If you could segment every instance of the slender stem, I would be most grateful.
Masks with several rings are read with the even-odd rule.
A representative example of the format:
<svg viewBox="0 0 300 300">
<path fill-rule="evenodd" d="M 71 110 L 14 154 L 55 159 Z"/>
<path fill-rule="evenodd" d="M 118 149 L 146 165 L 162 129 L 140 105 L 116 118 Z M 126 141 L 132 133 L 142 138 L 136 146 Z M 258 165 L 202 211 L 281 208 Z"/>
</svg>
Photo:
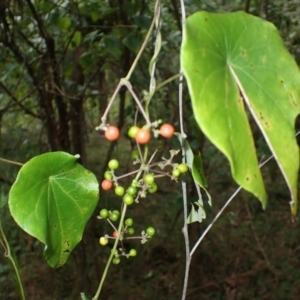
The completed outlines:
<svg viewBox="0 0 300 300">
<path fill-rule="evenodd" d="M 154 90 L 157 91 L 164 86 L 170 82 L 178 78 L 182 78 L 182 73 L 177 73 L 179 74 L 174 75 L 161 83 L 157 85 L 156 89 Z"/>
<path fill-rule="evenodd" d="M 182 230 L 184 236 L 186 255 L 186 260 L 184 280 L 182 294 L 182 300 L 186 299 L 187 288 L 188 284 L 190 264 L 191 260 L 190 251 L 190 245 L 188 231 L 188 215 L 187 192 L 186 183 L 184 179 L 182 182 L 183 205 L 184 223 Z M 186 164 L 186 151 L 184 145 L 184 140 L 186 139 L 186 135 L 184 131 L 183 122 L 183 78 L 182 71 L 180 68 L 179 85 L 179 113 L 180 127 L 180 131 L 182 138 L 181 140 L 182 144 L 181 146 L 182 150 L 182 162 Z M 182 28 L 186 18 L 184 0 L 180 0 L 181 8 L 182 24 Z"/>
<path fill-rule="evenodd" d="M 25 165 L 24 164 L 19 162 L 14 161 L 5 159 L 4 158 L 0 158 L 0 161 L 6 162 L 7 163 L 16 165 L 21 166 Z"/>
<path fill-rule="evenodd" d="M 1 240 L 1 243 L 4 247 L 5 251 L 5 255 L 10 261 L 14 269 L 16 275 L 19 288 L 21 297 L 22 300 L 25 300 L 25 294 L 24 290 L 20 276 L 19 272 L 13 257 L 12 257 L 9 244 L 7 240 L 2 227 L 1 218 L 0 219 L 0 232 L 3 243 Z"/>
<path fill-rule="evenodd" d="M 126 77 L 124 78 L 127 80 L 129 80 L 140 58 L 147 44 L 154 27 L 157 16 L 160 8 L 161 0 L 157 0 L 156 2 L 156 6 L 152 22 L 146 36 L 142 45 L 134 61 L 131 66 L 130 70 L 128 72 Z"/>
<path fill-rule="evenodd" d="M 242 187 L 239 187 L 226 202 L 219 212 L 218 213 L 213 220 L 206 229 L 198 240 L 197 242 L 192 249 L 190 253 L 191 258 L 192 256 L 195 251 L 206 235 L 214 224 L 222 214 L 227 207 L 239 192 L 241 191 Z"/>
<path fill-rule="evenodd" d="M 150 166 L 151 163 L 155 156 L 157 152 L 157 148 L 153 153 L 149 160 L 147 165 Z"/>
<path fill-rule="evenodd" d="M 116 239 L 115 240 L 113 248 L 112 248 L 110 256 L 106 264 L 106 266 L 102 275 L 102 277 L 97 291 L 95 295 L 92 299 L 92 300 L 96 300 L 99 298 L 101 291 L 103 285 L 106 277 L 112 260 L 114 256 L 114 254 L 118 244 L 120 235 L 118 234 Z M 127 206 L 128 205 L 124 204 L 122 212 L 121 217 L 118 228 L 118 232 L 121 232 L 122 230 L 123 225 L 126 212 L 127 208 Z"/>
<path fill-rule="evenodd" d="M 240 191 L 242 189 L 241 185 L 232 195 L 226 202 L 219 212 L 218 213 L 213 220 L 202 234 L 200 238 L 199 238 L 197 242 L 192 249 L 190 253 L 190 256 L 192 256 L 195 251 L 206 235 L 224 211 L 226 208 Z M 263 166 L 271 160 L 271 159 L 275 157 L 272 154 L 271 156 L 261 163 L 259 164 L 259 168 L 263 167 Z"/>
<path fill-rule="evenodd" d="M 156 70 L 156 61 L 161 49 L 161 46 L 162 40 L 160 31 L 161 27 L 161 3 L 156 2 L 157 7 L 158 5 L 158 11 L 155 22 L 156 28 L 157 30 L 155 44 L 154 53 L 150 61 L 149 66 L 150 81 L 149 88 L 149 92 L 147 96 L 145 98 L 146 102 L 145 107 L 146 114 L 149 115 L 149 108 L 150 102 L 155 92 L 156 88 L 155 72 Z"/>
<path fill-rule="evenodd" d="M 134 170 L 134 171 L 127 173 L 123 175 L 121 175 L 117 177 L 115 177 L 117 181 L 118 180 L 122 178 L 124 178 L 131 175 L 135 174 L 139 172 L 139 170 Z"/>
<path fill-rule="evenodd" d="M 116 227 L 114 225 L 108 217 L 107 219 L 106 219 L 111 226 L 115 231 L 117 231 Z"/>
<path fill-rule="evenodd" d="M 127 88 L 130 93 L 134 99 L 138 106 L 146 121 L 147 125 L 147 126 L 151 127 L 151 123 L 149 119 L 148 114 L 147 115 L 143 107 L 142 106 L 140 101 L 136 95 L 130 83 L 127 81 L 128 82 L 124 82 L 124 86 L 125 84 Z"/>
<path fill-rule="evenodd" d="M 94 129 L 98 130 L 102 128 L 101 127 L 102 124 L 104 125 L 105 125 L 107 117 L 107 116 L 112 105 L 120 89 L 123 85 L 123 83 L 121 79 L 120 81 L 117 86 L 117 87 L 114 92 L 107 107 L 106 108 L 106 109 L 101 119 L 101 122 L 103 123 L 99 126 Z"/>
</svg>

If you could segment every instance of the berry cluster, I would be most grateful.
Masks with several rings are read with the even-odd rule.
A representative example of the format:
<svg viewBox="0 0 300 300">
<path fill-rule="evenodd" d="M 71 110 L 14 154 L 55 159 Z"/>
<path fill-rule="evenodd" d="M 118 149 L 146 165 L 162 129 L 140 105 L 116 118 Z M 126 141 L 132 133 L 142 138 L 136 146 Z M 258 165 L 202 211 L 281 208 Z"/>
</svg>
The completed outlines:
<svg viewBox="0 0 300 300">
<path fill-rule="evenodd" d="M 129 128 L 128 135 L 129 137 L 135 139 L 135 141 L 139 144 L 146 144 L 150 141 L 151 137 L 151 132 L 149 128 L 146 125 L 141 128 L 139 128 L 139 127 L 135 125 Z M 120 133 L 119 129 L 115 126 L 111 125 L 105 129 L 105 133 L 104 133 L 107 140 L 111 141 L 115 141 L 119 138 L 120 134 Z M 159 130 L 159 134 L 163 137 L 167 138 L 171 138 L 173 136 L 174 132 L 174 127 L 170 124 L 165 123 L 161 126 Z"/>
<path fill-rule="evenodd" d="M 124 225 L 122 230 L 119 235 L 117 230 L 111 221 L 116 222 L 119 218 L 120 214 L 119 210 L 109 211 L 106 209 L 101 209 L 99 214 L 98 219 L 106 219 L 111 224 L 114 229 L 112 236 L 107 235 L 100 237 L 99 241 L 100 245 L 104 246 L 108 244 L 109 239 L 114 239 L 119 238 L 120 242 L 124 241 L 126 235 L 133 235 L 135 231 L 133 227 L 133 223 L 134 223 L 132 218 L 128 218 L 124 221 Z M 119 264 L 121 255 L 127 257 L 125 258 L 134 257 L 137 255 L 137 251 L 135 249 L 131 249 L 127 254 L 123 246 L 118 250 L 116 249 L 114 253 L 113 264 Z M 152 227 L 147 227 L 146 231 L 142 231 L 142 237 L 135 237 L 141 239 L 144 244 L 149 238 L 153 237 L 155 233 L 155 229 Z"/>
<path fill-rule="evenodd" d="M 180 176 L 188 171 L 188 166 L 182 163 L 180 164 L 173 162 L 174 156 L 180 152 L 176 150 L 170 150 L 170 156 L 168 159 L 162 158 L 162 160 L 157 162 L 153 162 L 157 151 L 154 152 L 150 159 L 147 160 L 147 156 L 142 153 L 141 145 L 147 147 L 152 135 L 155 137 L 161 136 L 165 138 L 172 138 L 174 134 L 174 127 L 169 124 L 164 124 L 158 129 L 156 129 L 162 121 L 158 121 L 148 126 L 146 125 L 141 128 L 135 125 L 130 127 L 128 131 L 128 136 L 136 141 L 137 149 L 132 151 L 131 156 L 134 165 L 140 165 L 137 169 L 127 174 L 117 176 L 116 172 L 119 167 L 119 161 L 115 159 L 109 160 L 108 167 L 104 174 L 104 179 L 101 184 L 102 190 L 107 191 L 113 189 L 116 196 L 122 197 L 123 207 L 132 205 L 134 203 L 139 203 L 139 200 L 146 197 L 148 193 L 152 194 L 156 192 L 158 188 L 156 181 L 157 178 L 167 176 L 173 180 L 177 181 Z M 148 239 L 153 237 L 155 233 L 154 227 L 149 227 L 142 231 L 140 236 L 132 236 L 135 232 L 133 225 L 133 218 L 128 218 L 118 226 L 119 230 L 112 223 L 118 221 L 120 216 L 120 212 L 116 210 L 112 211 L 102 208 L 97 219 L 106 219 L 113 228 L 112 235 L 106 235 L 99 238 L 99 243 L 104 246 L 108 244 L 109 239 L 118 240 L 121 244 L 121 248 L 115 250 L 113 254 L 114 258 L 111 260 L 115 264 L 120 264 L 120 256 L 133 257 L 137 255 L 137 251 L 133 248 L 128 253 L 123 246 L 123 239 L 140 239 L 142 243 L 146 243 Z M 105 137 L 110 141 L 116 141 L 120 135 L 120 130 L 116 127 L 111 125 L 105 128 Z M 122 177 L 134 176 L 129 186 L 125 187 L 120 184 Z M 165 172 L 166 166 L 170 168 Z M 123 215 L 121 219 L 125 220 Z"/>
</svg>

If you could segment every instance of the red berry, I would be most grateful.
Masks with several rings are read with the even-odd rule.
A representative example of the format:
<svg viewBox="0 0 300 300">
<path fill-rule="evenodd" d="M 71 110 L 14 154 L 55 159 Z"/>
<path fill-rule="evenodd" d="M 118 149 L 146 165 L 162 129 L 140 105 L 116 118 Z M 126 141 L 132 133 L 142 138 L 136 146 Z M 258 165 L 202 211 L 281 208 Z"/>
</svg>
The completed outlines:
<svg viewBox="0 0 300 300">
<path fill-rule="evenodd" d="M 105 134 L 105 136 L 107 140 L 112 141 L 114 141 L 118 139 L 120 134 L 120 133 L 119 129 L 115 126 L 110 126 L 106 129 Z"/>
<path fill-rule="evenodd" d="M 144 144 L 148 143 L 151 137 L 151 134 L 149 130 L 143 128 L 139 129 L 136 133 L 135 138 L 136 142 L 140 144 Z"/>
<path fill-rule="evenodd" d="M 101 186 L 103 190 L 109 190 L 112 186 L 112 181 L 106 179 L 102 181 Z"/>
<path fill-rule="evenodd" d="M 174 132 L 174 127 L 170 124 L 166 124 L 168 123 L 164 124 L 160 127 L 160 133 L 163 137 L 167 138 L 171 138 L 173 136 Z"/>
</svg>

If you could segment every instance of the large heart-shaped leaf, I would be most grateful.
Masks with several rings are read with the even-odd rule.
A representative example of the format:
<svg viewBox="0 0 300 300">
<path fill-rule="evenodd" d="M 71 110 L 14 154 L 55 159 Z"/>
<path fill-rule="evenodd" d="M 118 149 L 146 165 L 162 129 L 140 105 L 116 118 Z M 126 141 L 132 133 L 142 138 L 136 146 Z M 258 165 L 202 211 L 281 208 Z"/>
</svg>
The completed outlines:
<svg viewBox="0 0 300 300">
<path fill-rule="evenodd" d="M 11 214 L 19 226 L 25 231 L 45 244 L 45 249 L 44 254 L 49 264 L 53 267 L 59 267 L 65 263 L 71 252 L 81 239 L 86 224 L 93 212 L 98 202 L 98 183 L 95 176 L 76 162 L 77 158 L 69 154 L 62 152 L 48 153 L 35 157 L 22 166 L 18 174 L 17 178 L 10 191 L 9 196 L 9 206 Z"/>
<path fill-rule="evenodd" d="M 270 23 L 261 19 L 242 12 L 216 14 L 205 12 L 198 12 L 187 19 L 184 28 L 184 33 L 181 51 L 181 63 L 188 85 L 196 120 L 204 133 L 226 156 L 230 162 L 232 174 L 237 183 L 260 199 L 264 207 L 266 203 L 266 195 L 261 173 L 259 169 L 253 140 L 245 106 L 252 115 L 272 152 L 282 172 L 290 190 L 292 200 L 291 205 L 293 215 L 297 209 L 297 180 L 299 164 L 299 148 L 296 141 L 294 125 L 295 119 L 300 112 L 300 75 L 298 67 L 292 57 L 286 49 L 275 27 Z"/>
</svg>

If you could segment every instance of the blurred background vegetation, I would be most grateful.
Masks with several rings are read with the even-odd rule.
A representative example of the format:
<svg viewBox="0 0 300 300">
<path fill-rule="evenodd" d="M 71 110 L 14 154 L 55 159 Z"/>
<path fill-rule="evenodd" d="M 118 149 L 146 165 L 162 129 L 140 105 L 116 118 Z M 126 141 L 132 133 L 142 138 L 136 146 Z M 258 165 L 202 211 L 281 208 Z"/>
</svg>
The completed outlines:
<svg viewBox="0 0 300 300">
<path fill-rule="evenodd" d="M 81 163 L 96 174 L 100 181 L 110 157 L 118 158 L 124 172 L 133 168 L 130 156 L 133 145 L 125 133 L 134 120 L 135 106 L 125 89 L 121 90 L 109 117 L 109 122 L 118 125 L 122 132 L 122 138 L 116 143 L 108 143 L 101 133 L 94 131 L 120 78 L 126 75 L 151 23 L 155 1 L 135 0 L 1 0 L 0 8 L 0 158 L 23 162 L 41 153 L 59 150 L 81 155 Z M 214 227 L 193 256 L 188 289 L 188 299 L 298 299 L 300 292 L 300 247 L 299 222 L 292 222 L 289 207 L 289 195 L 282 176 L 274 162 L 270 162 L 263 170 L 269 201 L 266 211 L 262 211 L 260 203 L 246 192 L 240 193 Z M 151 225 L 157 229 L 157 236 L 143 246 L 133 240 L 128 246 L 138 249 L 138 256 L 110 269 L 101 299 L 115 300 L 152 299 L 180 299 L 185 265 L 184 241 L 181 231 L 183 222 L 180 185 L 164 180 L 159 183 L 159 192 L 129 209 L 128 216 L 134 218 L 136 233 Z M 43 245 L 20 230 L 11 218 L 7 205 L 8 192 L 16 177 L 19 167 L 0 161 L 0 218 L 21 273 L 28 299 L 79 299 L 81 290 L 90 296 L 94 294 L 110 251 L 109 247 L 102 248 L 98 242 L 99 237 L 112 230 L 105 222 L 95 219 L 100 208 L 119 209 L 119 200 L 111 192 L 101 193 L 99 206 L 87 227 L 82 243 L 78 246 L 65 266 L 55 270 L 51 269 L 43 258 Z M 279 30 L 288 48 L 300 64 L 300 5 L 298 0 L 217 0 L 185 0 L 187 15 L 199 10 L 222 12 L 243 10 L 273 22 Z M 194 243 L 221 207 L 236 188 L 225 159 L 203 136 L 194 121 L 187 89 L 184 98 L 185 128 L 193 150 L 202 152 L 205 170 L 213 203 L 212 207 L 207 207 L 207 219 L 200 224 L 192 224 L 189 231 L 192 245 Z M 163 1 L 162 26 L 163 45 L 157 64 L 156 81 L 161 82 L 178 72 L 181 35 L 180 6 L 177 0 Z M 174 81 L 163 88 L 154 97 L 150 110 L 153 120 L 160 118 L 175 125 L 178 131 L 178 82 Z M 12 267 L 6 258 L 4 248 L 0 245 L 0 299 L 12 300 L 20 299 Z M 148 65 L 153 53 L 153 35 L 131 79 L 135 92 L 140 96 L 149 86 Z M 266 158 L 269 153 L 257 129 L 253 126 L 259 159 Z M 172 141 L 159 142 L 163 155 L 179 145 Z M 189 189 L 189 200 L 195 200 L 195 191 L 192 185 Z"/>
</svg>

